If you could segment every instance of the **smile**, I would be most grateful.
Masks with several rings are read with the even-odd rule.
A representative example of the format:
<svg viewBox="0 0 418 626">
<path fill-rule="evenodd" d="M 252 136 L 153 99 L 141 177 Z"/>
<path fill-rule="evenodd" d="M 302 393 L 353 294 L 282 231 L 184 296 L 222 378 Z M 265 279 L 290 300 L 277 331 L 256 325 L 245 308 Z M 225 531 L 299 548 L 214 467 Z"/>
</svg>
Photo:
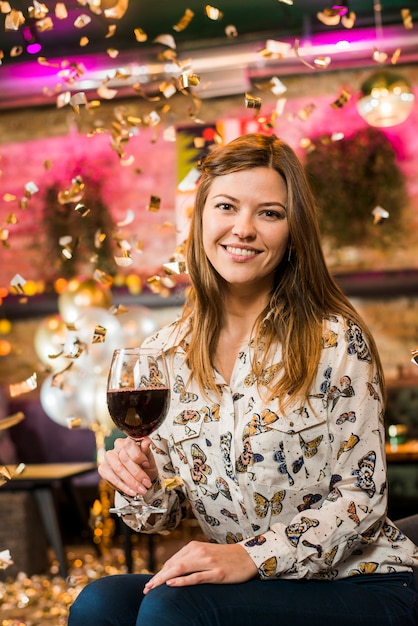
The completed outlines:
<svg viewBox="0 0 418 626">
<path fill-rule="evenodd" d="M 238 256 L 243 256 L 247 257 L 252 256 L 259 254 L 259 252 L 255 250 L 252 250 L 246 249 L 230 246 L 225 246 L 225 249 L 231 254 Z"/>
</svg>

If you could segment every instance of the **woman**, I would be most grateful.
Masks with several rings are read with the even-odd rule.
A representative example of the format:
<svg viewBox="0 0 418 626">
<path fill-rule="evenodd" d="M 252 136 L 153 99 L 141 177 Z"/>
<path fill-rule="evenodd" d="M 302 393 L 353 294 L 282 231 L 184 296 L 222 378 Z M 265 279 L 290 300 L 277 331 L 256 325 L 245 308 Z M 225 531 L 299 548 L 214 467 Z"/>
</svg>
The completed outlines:
<svg viewBox="0 0 418 626">
<path fill-rule="evenodd" d="M 316 208 L 302 167 L 292 149 L 276 137 L 252 133 L 215 150 L 204 160 L 186 252 L 191 286 L 181 318 L 144 342 L 162 347 L 171 360 L 172 398 L 168 416 L 154 438 L 139 447 L 128 439 L 117 440 L 98 471 L 117 491 L 117 501 L 138 493 L 167 506 L 167 513 L 152 516 L 140 527 L 132 515 L 124 521 L 141 532 L 162 532 L 174 529 L 190 506 L 209 541 L 188 543 L 153 576 L 130 574 L 107 577 L 90 584 L 82 591 L 71 610 L 69 626 L 148 625 L 251 626 L 258 620 L 296 625 L 317 624 L 404 626 L 418 623 L 418 594 L 411 571 L 418 558 L 416 547 L 386 518 L 387 496 L 384 444 L 382 369 L 374 342 L 362 320 L 328 273 L 321 248 Z"/>
</svg>

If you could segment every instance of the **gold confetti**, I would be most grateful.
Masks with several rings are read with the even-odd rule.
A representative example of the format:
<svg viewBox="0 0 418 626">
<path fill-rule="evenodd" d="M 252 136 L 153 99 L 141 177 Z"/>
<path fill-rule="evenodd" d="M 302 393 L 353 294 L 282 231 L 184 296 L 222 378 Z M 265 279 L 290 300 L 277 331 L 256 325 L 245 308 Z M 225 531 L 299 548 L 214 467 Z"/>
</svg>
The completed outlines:
<svg viewBox="0 0 418 626">
<path fill-rule="evenodd" d="M 114 36 L 116 32 L 116 25 L 112 24 L 108 26 L 108 31 L 106 35 L 105 36 L 106 39 Z"/>
<path fill-rule="evenodd" d="M 68 17 L 68 13 L 65 2 L 57 2 L 55 6 L 55 15 L 57 19 L 65 19 Z"/>
<path fill-rule="evenodd" d="M 12 289 L 12 293 L 23 295 L 25 294 L 24 287 L 26 283 L 26 281 L 20 274 L 16 274 L 10 282 L 11 287 Z"/>
<path fill-rule="evenodd" d="M 134 30 L 134 34 L 137 42 L 141 43 L 147 41 L 148 38 L 147 35 L 143 29 L 139 28 L 135 28 Z"/>
<path fill-rule="evenodd" d="M 411 350 L 412 357 L 410 361 L 416 365 L 418 365 L 418 349 L 413 349 L 415 350 Z"/>
<path fill-rule="evenodd" d="M 395 65 L 398 61 L 401 54 L 401 49 L 399 48 L 395 50 L 391 57 L 391 64 Z"/>
<path fill-rule="evenodd" d="M 106 338 L 107 330 L 107 329 L 100 325 L 96 325 L 93 336 L 92 343 L 95 344 L 100 343 L 104 343 Z"/>
<path fill-rule="evenodd" d="M 182 17 L 177 24 L 173 26 L 173 29 L 178 32 L 180 32 L 184 30 L 190 23 L 194 16 L 194 12 L 190 9 L 186 9 L 183 16 Z"/>
<path fill-rule="evenodd" d="M 86 14 L 82 14 L 76 18 L 74 22 L 74 26 L 79 29 L 83 28 L 88 25 L 91 21 L 91 17 Z"/>
<path fill-rule="evenodd" d="M 109 19 L 121 19 L 125 14 L 128 8 L 129 0 L 118 0 L 114 6 L 105 9 L 104 12 L 105 17 Z"/>
<path fill-rule="evenodd" d="M 53 30 L 54 25 L 52 19 L 49 17 L 47 17 L 42 20 L 37 20 L 36 25 L 37 30 L 41 33 Z"/>
<path fill-rule="evenodd" d="M 160 210 L 161 198 L 157 196 L 152 195 L 151 194 L 149 206 L 148 204 L 147 209 L 149 211 L 156 212 Z"/>
<path fill-rule="evenodd" d="M 409 9 L 401 9 L 401 15 L 403 22 L 404 27 L 409 30 L 413 28 L 413 21 L 411 13 Z"/>
<path fill-rule="evenodd" d="M 112 277 L 110 275 L 99 269 L 96 269 L 93 274 L 93 278 L 100 284 L 105 287 L 109 287 L 112 285 L 113 281 Z"/>
<path fill-rule="evenodd" d="M 246 108 L 250 108 L 255 109 L 258 111 L 260 110 L 262 103 L 262 99 L 259 97 L 252 96 L 251 94 L 246 93 L 245 96 L 245 104 Z"/>
<path fill-rule="evenodd" d="M 321 12 L 317 12 L 317 19 L 325 25 L 330 26 L 334 26 L 340 23 L 341 16 L 340 9 L 326 8 Z"/>
<path fill-rule="evenodd" d="M 108 50 L 107 48 L 107 53 L 110 58 L 115 59 L 119 54 L 119 50 L 113 48 L 109 48 Z"/>
<path fill-rule="evenodd" d="M 223 13 L 218 9 L 210 5 L 206 5 L 205 8 L 205 12 L 207 17 L 212 20 L 217 21 L 221 20 L 223 17 Z"/>
<path fill-rule="evenodd" d="M 9 387 L 9 392 L 11 397 L 15 397 L 29 392 L 37 388 L 37 375 L 35 371 L 30 377 L 25 380 L 18 383 L 10 384 Z"/>
<path fill-rule="evenodd" d="M 25 417 L 24 413 L 20 411 L 13 414 L 2 419 L 0 419 L 0 430 L 5 430 L 3 429 L 9 428 L 21 422 Z"/>
<path fill-rule="evenodd" d="M 6 569 L 8 566 L 13 565 L 14 562 L 12 558 L 9 550 L 2 550 L 0 553 L 0 569 Z M 0 485 L 2 484 L 1 481 L 1 467 L 0 470 Z"/>
<path fill-rule="evenodd" d="M 82 424 L 82 422 L 81 418 L 75 417 L 70 417 L 66 419 L 68 429 L 76 429 L 81 428 Z"/>
<path fill-rule="evenodd" d="M 122 256 L 114 256 L 115 263 L 120 267 L 127 267 L 133 264 L 133 260 L 128 251 L 124 250 Z"/>
<path fill-rule="evenodd" d="M 350 12 L 341 17 L 341 23 L 345 28 L 350 29 L 354 27 L 356 19 L 356 15 L 354 12 Z"/>
<path fill-rule="evenodd" d="M 321 69 L 325 69 L 329 66 L 331 62 L 331 58 L 328 56 L 324 57 L 319 57 L 315 58 L 313 62 L 315 66 Z"/>
<path fill-rule="evenodd" d="M 75 207 L 75 211 L 80 214 L 83 218 L 87 216 L 90 212 L 90 208 L 86 207 L 84 204 L 80 203 L 78 203 Z"/>
<path fill-rule="evenodd" d="M 171 34 L 162 34 L 158 36 L 153 40 L 153 43 L 159 43 L 164 45 L 174 50 L 176 49 L 176 44 L 174 38 Z"/>
<path fill-rule="evenodd" d="M 25 194 L 27 198 L 33 197 L 32 196 L 33 194 L 38 192 L 39 190 L 38 186 L 32 181 L 29 182 L 25 184 Z"/>
<path fill-rule="evenodd" d="M 344 89 L 343 89 L 341 93 L 337 99 L 332 104 L 331 102 L 331 107 L 335 109 L 341 108 L 345 106 L 348 102 L 351 99 L 352 95 L 348 90 Z"/>
<path fill-rule="evenodd" d="M 372 52 L 372 56 L 373 60 L 380 64 L 384 64 L 388 58 L 388 54 L 385 52 L 376 48 L 374 48 Z"/>
<path fill-rule="evenodd" d="M 303 120 L 301 121 L 306 121 L 310 116 L 313 112 L 315 110 L 316 106 L 316 105 L 312 103 L 305 106 L 305 107 L 298 111 L 297 115 L 299 119 Z"/>
<path fill-rule="evenodd" d="M 34 0 L 34 2 L 33 6 L 29 6 L 28 9 L 28 15 L 30 19 L 39 20 L 41 20 L 46 17 L 49 11 L 49 9 L 44 4 L 39 2 L 39 1 Z"/>
<path fill-rule="evenodd" d="M 180 88 L 183 89 L 187 88 L 191 86 L 196 86 L 200 84 L 200 79 L 196 74 L 192 74 L 184 73 L 179 76 L 179 80 Z"/>
<path fill-rule="evenodd" d="M 236 38 L 238 36 L 238 32 L 235 26 L 231 24 L 231 25 L 226 26 L 225 31 L 226 36 L 231 39 L 234 38 Z"/>
<path fill-rule="evenodd" d="M 389 212 L 379 206 L 377 206 L 373 209 L 372 214 L 374 217 L 374 224 L 378 224 L 383 222 L 385 219 L 389 218 Z"/>
<path fill-rule="evenodd" d="M 21 25 L 25 24 L 25 19 L 23 13 L 19 11 L 12 9 L 5 17 L 5 31 L 18 31 Z"/>
<path fill-rule="evenodd" d="M 186 272 L 186 265 L 185 261 L 172 261 L 174 262 L 169 262 L 164 264 L 163 267 L 166 273 L 169 275 L 175 274 L 178 275 L 182 274 Z"/>
</svg>

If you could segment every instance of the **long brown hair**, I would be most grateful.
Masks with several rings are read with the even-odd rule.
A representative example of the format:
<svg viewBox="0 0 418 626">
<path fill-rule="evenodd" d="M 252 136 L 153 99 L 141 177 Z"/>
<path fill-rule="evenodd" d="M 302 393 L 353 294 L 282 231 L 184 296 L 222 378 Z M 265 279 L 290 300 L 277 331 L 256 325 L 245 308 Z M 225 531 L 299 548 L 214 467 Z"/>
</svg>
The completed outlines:
<svg viewBox="0 0 418 626">
<path fill-rule="evenodd" d="M 322 250 L 318 222 L 318 210 L 301 163 L 292 148 L 274 135 L 248 134 L 234 140 L 225 146 L 215 148 L 203 162 L 201 167 L 202 173 L 198 186 L 186 250 L 186 260 L 191 283 L 183 313 L 183 320 L 189 319 L 191 326 L 187 352 L 189 366 L 202 391 L 206 388 L 217 390 L 213 378 L 211 357 L 215 352 L 223 319 L 223 280 L 208 261 L 202 244 L 202 214 L 211 185 L 216 177 L 251 168 L 266 167 L 275 169 L 285 181 L 287 189 L 287 215 L 289 230 L 289 251 L 276 269 L 274 284 L 268 304 L 255 323 L 252 337 L 254 346 L 261 346 L 252 365 L 257 375 L 269 365 L 269 350 L 279 340 L 282 346 L 281 374 L 269 391 L 269 398 L 278 397 L 281 407 L 289 391 L 307 396 L 316 374 L 322 347 L 322 324 L 325 317 L 338 314 L 359 324 L 362 328 L 381 377 L 383 373 L 374 340 L 363 321 L 329 273 Z"/>
</svg>

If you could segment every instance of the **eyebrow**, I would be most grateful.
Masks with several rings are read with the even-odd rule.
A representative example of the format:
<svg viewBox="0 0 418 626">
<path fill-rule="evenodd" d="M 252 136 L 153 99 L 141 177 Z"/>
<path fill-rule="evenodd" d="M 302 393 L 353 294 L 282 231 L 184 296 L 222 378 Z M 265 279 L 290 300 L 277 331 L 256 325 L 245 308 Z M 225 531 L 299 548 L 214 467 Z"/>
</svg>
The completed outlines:
<svg viewBox="0 0 418 626">
<path fill-rule="evenodd" d="M 279 201 L 274 201 L 270 202 L 266 202 L 260 203 L 260 206 L 267 207 L 279 206 L 285 210 L 287 213 L 287 207 Z M 239 202 L 239 199 L 224 193 L 222 193 L 214 196 L 213 195 L 213 199 L 221 198 L 228 199 L 235 202 Z"/>
</svg>

